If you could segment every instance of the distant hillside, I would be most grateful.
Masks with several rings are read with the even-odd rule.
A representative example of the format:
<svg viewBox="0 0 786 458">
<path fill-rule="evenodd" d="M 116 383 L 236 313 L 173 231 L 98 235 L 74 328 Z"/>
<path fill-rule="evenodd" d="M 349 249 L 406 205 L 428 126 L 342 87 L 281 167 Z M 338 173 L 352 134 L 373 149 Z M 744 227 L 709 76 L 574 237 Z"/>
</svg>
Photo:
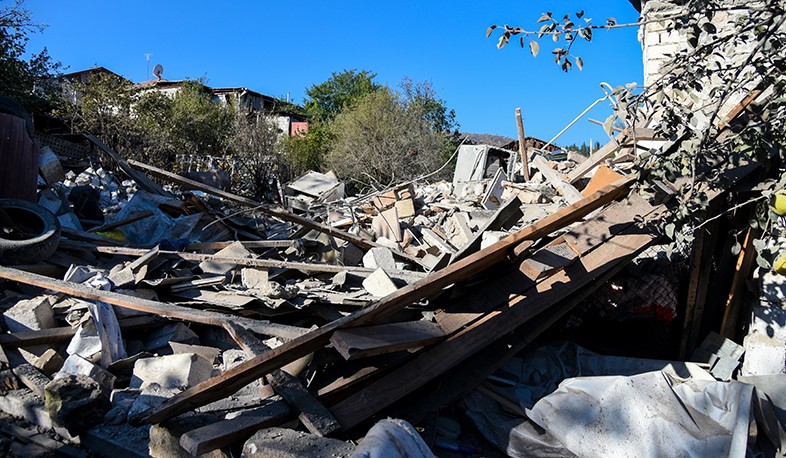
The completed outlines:
<svg viewBox="0 0 786 458">
<path fill-rule="evenodd" d="M 467 142 L 473 144 L 485 144 L 500 147 L 506 146 L 515 141 L 515 139 L 509 137 L 498 135 L 484 134 L 464 133 L 459 134 L 463 137 L 467 137 Z"/>
</svg>

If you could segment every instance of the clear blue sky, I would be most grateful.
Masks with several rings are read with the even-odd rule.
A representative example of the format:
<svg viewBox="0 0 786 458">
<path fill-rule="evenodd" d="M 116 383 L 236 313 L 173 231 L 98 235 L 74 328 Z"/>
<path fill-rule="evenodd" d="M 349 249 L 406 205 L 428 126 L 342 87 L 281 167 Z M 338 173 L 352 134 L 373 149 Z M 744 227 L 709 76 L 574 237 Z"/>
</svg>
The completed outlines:
<svg viewBox="0 0 786 458">
<path fill-rule="evenodd" d="M 36 20 L 48 26 L 42 33 L 32 35 L 27 50 L 37 51 L 46 46 L 52 56 L 73 72 L 101 65 L 136 82 L 151 78 L 145 56 L 150 53 L 150 72 L 155 64 L 163 64 L 165 79 L 206 78 L 213 87 L 246 87 L 264 94 L 303 101 L 307 87 L 327 80 L 333 72 L 349 69 L 367 69 L 377 74 L 377 81 L 395 87 L 405 75 L 416 81 L 431 81 L 439 96 L 455 111 L 462 131 L 516 137 L 515 108 L 522 108 L 526 134 L 548 140 L 602 94 L 598 84 L 604 80 L 613 86 L 642 81 L 642 59 L 636 28 L 596 32 L 592 44 L 577 43 L 573 51 L 584 59 L 585 70 L 565 73 L 553 63 L 550 40 L 541 40 L 541 54 L 535 59 L 515 41 L 500 51 L 495 45 L 498 33 L 486 40 L 485 29 L 492 24 L 508 24 L 536 30 L 539 14 L 549 10 L 560 16 L 583 9 L 595 24 L 604 24 L 607 17 L 615 17 L 619 23 L 636 21 L 638 14 L 627 0 L 587 1 L 428 1 L 400 0 L 395 2 L 325 1 L 304 0 L 299 2 L 240 1 L 233 2 L 118 0 L 28 0 L 25 4 Z M 565 134 L 559 144 L 589 142 L 590 138 L 605 143 L 602 128 L 583 120 Z M 609 102 L 603 102 L 590 116 L 602 120 L 610 113 Z"/>
</svg>

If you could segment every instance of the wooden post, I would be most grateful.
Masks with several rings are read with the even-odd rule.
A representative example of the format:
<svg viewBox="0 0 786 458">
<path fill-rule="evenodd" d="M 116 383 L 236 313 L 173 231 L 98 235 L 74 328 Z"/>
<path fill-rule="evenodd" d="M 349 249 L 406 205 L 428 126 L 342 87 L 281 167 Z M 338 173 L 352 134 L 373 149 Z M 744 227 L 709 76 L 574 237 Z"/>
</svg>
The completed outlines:
<svg viewBox="0 0 786 458">
<path fill-rule="evenodd" d="M 528 181 L 530 180 L 530 173 L 528 163 L 528 149 L 526 143 L 522 118 L 520 108 L 516 108 L 516 120 L 518 129 L 519 149 L 519 153 L 521 157 L 522 161 L 522 170 L 525 180 Z"/>
</svg>

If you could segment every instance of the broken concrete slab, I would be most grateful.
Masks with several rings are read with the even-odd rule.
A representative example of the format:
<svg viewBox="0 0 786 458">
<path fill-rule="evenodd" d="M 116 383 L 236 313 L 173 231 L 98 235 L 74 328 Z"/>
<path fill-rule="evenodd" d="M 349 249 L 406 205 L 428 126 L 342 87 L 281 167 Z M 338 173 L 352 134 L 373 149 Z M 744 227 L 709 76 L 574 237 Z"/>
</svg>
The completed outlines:
<svg viewBox="0 0 786 458">
<path fill-rule="evenodd" d="M 173 354 L 193 353 L 198 355 L 213 364 L 220 354 L 220 350 L 216 348 L 207 346 L 185 344 L 177 342 L 170 342 L 170 347 L 172 350 Z"/>
<path fill-rule="evenodd" d="M 72 375 L 82 375 L 90 378 L 98 382 L 108 393 L 112 391 L 116 378 L 113 374 L 93 363 L 78 355 L 72 354 L 66 359 L 61 370 L 54 375 L 54 379 L 63 378 Z"/>
<path fill-rule="evenodd" d="M 135 362 L 130 387 L 143 389 L 154 382 L 164 388 L 173 389 L 193 386 L 210 378 L 212 374 L 212 363 L 195 353 L 185 353 L 141 359 Z"/>
<path fill-rule="evenodd" d="M 363 288 L 372 295 L 378 297 L 383 297 L 393 293 L 398 290 L 398 288 L 389 276 L 385 272 L 382 268 L 379 268 L 362 281 Z"/>
<path fill-rule="evenodd" d="M 27 300 L 21 300 L 3 313 L 3 318 L 6 325 L 11 332 L 20 332 L 47 329 L 56 327 L 56 324 L 52 307 L 51 296 L 40 296 Z"/>
<path fill-rule="evenodd" d="M 374 247 L 367 251 L 363 258 L 363 266 L 367 268 L 374 269 L 380 268 L 389 273 L 391 273 L 396 270 L 396 263 L 391 250 L 385 247 Z"/>
<path fill-rule="evenodd" d="M 144 349 L 151 352 L 156 352 L 169 347 L 170 342 L 177 342 L 187 344 L 199 344 L 199 337 L 187 326 L 180 322 L 166 325 L 152 330 L 146 337 L 144 343 Z"/>
</svg>

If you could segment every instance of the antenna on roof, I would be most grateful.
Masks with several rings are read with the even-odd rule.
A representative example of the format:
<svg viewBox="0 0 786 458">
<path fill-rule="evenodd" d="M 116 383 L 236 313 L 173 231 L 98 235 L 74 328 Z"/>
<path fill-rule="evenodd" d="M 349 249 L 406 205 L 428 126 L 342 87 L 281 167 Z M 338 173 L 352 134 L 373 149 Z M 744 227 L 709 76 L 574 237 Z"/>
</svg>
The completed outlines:
<svg viewBox="0 0 786 458">
<path fill-rule="evenodd" d="M 162 79 L 163 71 L 164 70 L 162 65 L 160 64 L 156 64 L 153 71 L 154 75 L 156 76 L 158 80 L 161 80 Z"/>
<path fill-rule="evenodd" d="M 151 53 L 145 53 L 146 60 L 147 64 L 147 70 L 145 75 L 145 79 L 147 79 L 150 74 L 150 68 L 149 68 Z"/>
</svg>

